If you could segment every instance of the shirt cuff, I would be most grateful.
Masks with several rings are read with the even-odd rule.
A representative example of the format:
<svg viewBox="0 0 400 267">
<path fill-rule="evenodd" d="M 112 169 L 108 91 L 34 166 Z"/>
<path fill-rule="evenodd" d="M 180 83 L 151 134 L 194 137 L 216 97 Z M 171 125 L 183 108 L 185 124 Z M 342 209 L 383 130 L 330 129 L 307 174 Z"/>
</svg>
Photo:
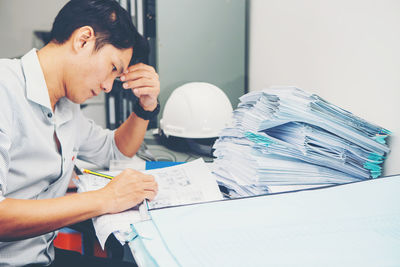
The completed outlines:
<svg viewBox="0 0 400 267">
<path fill-rule="evenodd" d="M 3 193 L 1 189 L 0 192 L 0 202 L 4 200 L 5 198 L 3 195 Z"/>
</svg>

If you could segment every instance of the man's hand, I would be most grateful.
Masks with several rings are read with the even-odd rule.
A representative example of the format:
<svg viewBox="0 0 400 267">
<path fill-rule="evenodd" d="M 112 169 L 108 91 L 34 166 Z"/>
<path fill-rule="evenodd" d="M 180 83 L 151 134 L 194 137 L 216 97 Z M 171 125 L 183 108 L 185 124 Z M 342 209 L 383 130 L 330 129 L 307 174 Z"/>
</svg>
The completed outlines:
<svg viewBox="0 0 400 267">
<path fill-rule="evenodd" d="M 153 200 L 156 195 L 158 190 L 158 186 L 153 176 L 144 174 L 138 171 L 130 169 L 126 169 L 120 174 L 112 179 L 102 190 L 106 195 L 105 200 L 107 200 L 106 213 L 117 213 L 126 210 L 135 206 L 140 203 L 145 199 Z"/>
<path fill-rule="evenodd" d="M 159 94 L 160 90 L 160 86 L 159 77 L 153 67 L 142 63 L 138 63 L 129 67 L 120 78 L 123 82 L 123 88 L 128 89 L 132 89 L 133 93 L 139 98 L 139 102 L 143 109 L 149 111 L 153 111 L 157 106 L 157 98 Z"/>
</svg>

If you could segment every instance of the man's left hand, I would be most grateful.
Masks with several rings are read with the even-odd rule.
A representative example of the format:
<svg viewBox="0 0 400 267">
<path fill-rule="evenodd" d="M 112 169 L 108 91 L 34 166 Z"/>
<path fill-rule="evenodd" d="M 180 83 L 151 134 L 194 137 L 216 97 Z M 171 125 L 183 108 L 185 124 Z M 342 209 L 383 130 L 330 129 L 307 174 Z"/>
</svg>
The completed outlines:
<svg viewBox="0 0 400 267">
<path fill-rule="evenodd" d="M 160 90 L 160 84 L 158 75 L 153 67 L 142 63 L 138 63 L 129 67 L 123 74 L 120 78 L 123 83 L 123 88 L 127 89 L 131 89 L 134 94 L 139 98 L 139 102 L 143 109 L 149 111 L 153 111 L 157 106 L 157 98 L 159 94 Z"/>
</svg>

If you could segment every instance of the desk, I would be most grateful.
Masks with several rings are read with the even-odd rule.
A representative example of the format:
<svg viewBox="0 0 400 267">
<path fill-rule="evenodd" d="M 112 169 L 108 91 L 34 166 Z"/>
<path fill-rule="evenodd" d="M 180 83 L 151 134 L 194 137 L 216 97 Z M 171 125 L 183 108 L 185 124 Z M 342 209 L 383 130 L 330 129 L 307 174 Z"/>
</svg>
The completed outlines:
<svg viewBox="0 0 400 267">
<path fill-rule="evenodd" d="M 398 235 L 400 227 L 400 209 L 398 205 L 400 198 L 400 175 L 390 177 L 370 180 L 314 190 L 261 196 L 155 210 L 151 212 L 154 223 L 153 230 L 145 223 L 134 224 L 137 231 L 144 239 L 135 238 L 130 245 L 140 266 L 269 266 L 400 266 L 400 236 Z M 161 252 L 153 241 L 159 232 L 162 234 L 162 244 L 169 244 Z M 148 251 L 140 249 L 140 240 L 149 247 Z M 149 251 L 158 261 L 158 265 L 149 255 Z M 166 252 L 172 252 L 169 256 L 165 257 Z"/>
</svg>

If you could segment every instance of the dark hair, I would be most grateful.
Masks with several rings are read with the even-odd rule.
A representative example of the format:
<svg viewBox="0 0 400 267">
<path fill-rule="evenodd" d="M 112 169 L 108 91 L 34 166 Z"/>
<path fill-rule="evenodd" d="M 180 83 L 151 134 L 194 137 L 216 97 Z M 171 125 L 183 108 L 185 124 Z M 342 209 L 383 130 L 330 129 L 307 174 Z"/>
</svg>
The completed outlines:
<svg viewBox="0 0 400 267">
<path fill-rule="evenodd" d="M 96 34 L 95 50 L 97 51 L 105 45 L 110 44 L 119 49 L 124 49 L 133 47 L 133 56 L 131 62 L 132 64 L 136 60 L 144 59 L 149 53 L 149 46 L 145 38 L 139 34 L 137 30 L 133 24 L 129 13 L 124 9 L 114 0 L 71 0 L 63 7 L 55 18 L 51 32 L 51 41 L 60 44 L 65 43 L 71 36 L 74 31 L 79 28 L 85 26 L 91 26 Z"/>
</svg>

